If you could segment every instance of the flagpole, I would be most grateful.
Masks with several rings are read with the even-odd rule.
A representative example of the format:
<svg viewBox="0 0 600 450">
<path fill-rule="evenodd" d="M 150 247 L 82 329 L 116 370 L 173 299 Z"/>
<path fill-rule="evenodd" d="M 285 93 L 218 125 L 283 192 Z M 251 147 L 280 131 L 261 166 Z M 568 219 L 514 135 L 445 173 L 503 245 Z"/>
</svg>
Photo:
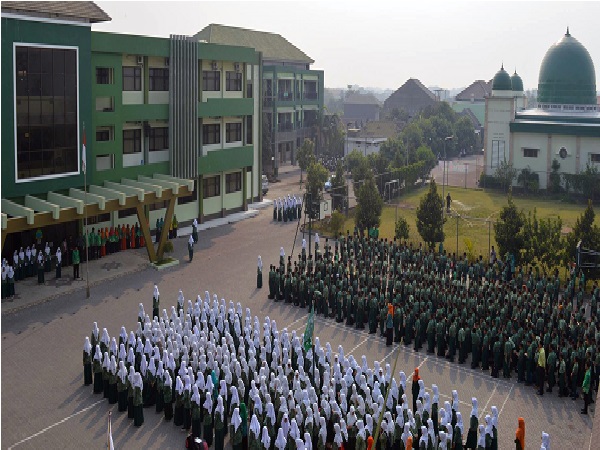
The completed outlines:
<svg viewBox="0 0 600 450">
<path fill-rule="evenodd" d="M 86 161 L 83 161 L 84 177 L 84 210 L 85 214 L 84 218 L 85 226 L 85 240 L 86 262 L 86 298 L 90 298 L 89 273 L 89 245 L 88 224 L 87 203 L 87 172 Z M 83 123 L 84 139 L 84 147 L 85 149 L 85 122 Z M 87 159 L 86 151 L 84 150 L 84 158 Z"/>
</svg>

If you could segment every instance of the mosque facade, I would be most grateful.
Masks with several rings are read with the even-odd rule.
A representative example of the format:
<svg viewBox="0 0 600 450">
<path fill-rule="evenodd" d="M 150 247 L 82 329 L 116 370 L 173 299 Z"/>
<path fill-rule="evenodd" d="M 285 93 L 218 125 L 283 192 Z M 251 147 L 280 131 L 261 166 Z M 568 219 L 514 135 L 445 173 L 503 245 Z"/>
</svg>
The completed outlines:
<svg viewBox="0 0 600 450">
<path fill-rule="evenodd" d="M 501 162 L 509 162 L 519 173 L 524 169 L 529 169 L 538 179 L 540 189 L 546 190 L 554 159 L 560 164 L 559 173 L 578 174 L 590 166 L 600 170 L 600 108 L 597 103 L 596 88 L 596 75 L 592 58 L 587 50 L 567 29 L 566 34 L 546 52 L 540 68 L 538 83 L 538 104 L 536 108 L 528 108 L 522 80 L 516 72 L 512 76 L 502 67 L 494 76 L 491 95 L 486 98 L 485 143 L 485 174 L 494 175 Z"/>
</svg>

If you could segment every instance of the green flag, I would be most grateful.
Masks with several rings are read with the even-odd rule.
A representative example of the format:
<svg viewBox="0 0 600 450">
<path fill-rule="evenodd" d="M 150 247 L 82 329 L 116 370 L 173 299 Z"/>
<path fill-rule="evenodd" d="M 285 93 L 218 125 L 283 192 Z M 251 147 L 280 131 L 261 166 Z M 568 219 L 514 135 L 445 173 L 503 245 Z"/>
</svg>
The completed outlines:
<svg viewBox="0 0 600 450">
<path fill-rule="evenodd" d="M 309 315 L 307 325 L 304 333 L 303 342 L 304 349 L 308 352 L 312 347 L 313 343 L 314 325 L 314 306 L 313 306 Z"/>
</svg>

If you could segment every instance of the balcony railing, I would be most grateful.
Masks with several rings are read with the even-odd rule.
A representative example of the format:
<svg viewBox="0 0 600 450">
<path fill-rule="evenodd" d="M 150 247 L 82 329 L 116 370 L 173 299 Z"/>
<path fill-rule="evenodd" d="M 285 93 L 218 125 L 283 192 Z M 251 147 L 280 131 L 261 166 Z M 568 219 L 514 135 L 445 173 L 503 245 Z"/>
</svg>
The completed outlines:
<svg viewBox="0 0 600 450">
<path fill-rule="evenodd" d="M 292 101 L 294 97 L 293 94 L 293 92 L 289 91 L 285 91 L 287 92 L 280 92 L 278 95 L 278 100 L 283 101 Z"/>
<path fill-rule="evenodd" d="M 318 99 L 318 93 L 316 92 L 305 92 L 304 95 L 304 99 L 310 100 L 314 100 Z"/>
<path fill-rule="evenodd" d="M 278 128 L 277 128 L 279 132 L 292 131 L 294 130 L 294 126 L 293 123 L 280 123 L 279 125 L 278 123 Z"/>
</svg>

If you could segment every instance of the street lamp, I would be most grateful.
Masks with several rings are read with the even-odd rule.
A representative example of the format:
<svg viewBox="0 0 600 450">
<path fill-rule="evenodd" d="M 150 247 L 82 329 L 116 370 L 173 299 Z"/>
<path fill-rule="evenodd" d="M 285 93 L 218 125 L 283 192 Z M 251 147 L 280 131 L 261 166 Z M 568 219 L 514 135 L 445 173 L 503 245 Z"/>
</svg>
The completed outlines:
<svg viewBox="0 0 600 450">
<path fill-rule="evenodd" d="M 446 150 L 446 142 L 449 140 L 453 140 L 454 135 L 453 137 L 452 135 L 444 138 L 444 155 L 443 174 L 443 178 L 442 182 L 443 186 L 443 195 L 442 193 L 443 202 L 445 202 L 445 190 L 446 170 L 446 157 L 447 159 Z M 443 215 L 444 213 L 445 207 L 443 207 Z"/>
</svg>

